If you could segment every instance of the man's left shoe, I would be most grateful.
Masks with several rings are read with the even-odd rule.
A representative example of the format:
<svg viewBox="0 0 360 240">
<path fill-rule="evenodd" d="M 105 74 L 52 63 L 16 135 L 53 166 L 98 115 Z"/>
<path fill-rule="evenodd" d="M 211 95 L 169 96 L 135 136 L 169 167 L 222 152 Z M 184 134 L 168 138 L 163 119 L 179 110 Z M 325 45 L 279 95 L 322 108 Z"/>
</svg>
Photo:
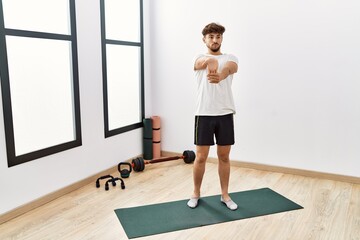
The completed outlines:
<svg viewBox="0 0 360 240">
<path fill-rule="evenodd" d="M 229 209 L 234 211 L 235 210 L 238 208 L 238 205 L 230 199 L 231 200 L 225 201 L 224 200 L 222 196 L 221 198 L 221 202 L 225 204 Z"/>
</svg>

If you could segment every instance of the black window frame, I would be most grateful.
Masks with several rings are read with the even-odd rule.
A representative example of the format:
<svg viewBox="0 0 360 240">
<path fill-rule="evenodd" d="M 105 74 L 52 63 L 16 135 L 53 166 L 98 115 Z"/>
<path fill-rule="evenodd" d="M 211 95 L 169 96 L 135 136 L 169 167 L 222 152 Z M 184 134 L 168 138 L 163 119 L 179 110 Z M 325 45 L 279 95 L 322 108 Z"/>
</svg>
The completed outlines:
<svg viewBox="0 0 360 240">
<path fill-rule="evenodd" d="M 4 21 L 4 15 L 3 11 L 2 0 L 0 0 L 0 52 L 2 53 L 0 56 L 0 68 L 1 86 L 4 121 L 8 167 L 10 167 L 50 155 L 77 147 L 82 145 L 81 129 L 80 108 L 79 82 L 78 65 L 76 27 L 75 4 L 75 0 L 69 0 L 69 8 L 70 26 L 71 30 L 70 35 L 24 30 L 5 28 Z M 16 156 L 15 150 L 14 131 L 11 100 L 10 84 L 8 64 L 6 44 L 6 36 L 11 36 L 46 39 L 53 40 L 62 40 L 69 41 L 71 44 L 72 78 L 74 110 L 75 139 L 71 141 L 52 146 L 42 149 L 33 151 L 22 155 Z"/>
<path fill-rule="evenodd" d="M 101 33 L 102 55 L 103 88 L 103 98 L 104 120 L 104 134 L 106 138 L 120 134 L 126 132 L 139 128 L 143 127 L 142 118 L 143 120 L 145 115 L 144 92 L 144 57 L 143 16 L 143 0 L 139 0 L 140 22 L 140 42 L 136 42 L 116 40 L 106 39 L 106 34 L 105 23 L 106 19 L 105 12 L 105 0 L 100 0 Z M 108 87 L 107 80 L 107 74 L 106 51 L 106 44 L 111 44 L 125 46 L 136 46 L 140 48 L 140 95 L 141 113 L 140 111 L 141 118 L 138 122 L 122 127 L 114 129 L 109 129 L 108 101 L 108 97 L 107 88 Z"/>
</svg>

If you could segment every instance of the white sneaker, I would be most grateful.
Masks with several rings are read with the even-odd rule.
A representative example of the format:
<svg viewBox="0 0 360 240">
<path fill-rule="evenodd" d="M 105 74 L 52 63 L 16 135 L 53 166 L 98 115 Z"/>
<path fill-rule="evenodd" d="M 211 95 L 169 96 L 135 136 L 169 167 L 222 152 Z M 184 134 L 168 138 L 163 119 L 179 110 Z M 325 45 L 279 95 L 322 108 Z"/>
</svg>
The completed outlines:
<svg viewBox="0 0 360 240">
<path fill-rule="evenodd" d="M 238 208 L 238 205 L 230 199 L 231 200 L 225 201 L 224 200 L 222 196 L 221 198 L 221 202 L 225 204 L 229 209 L 234 211 L 235 210 Z"/>
<path fill-rule="evenodd" d="M 198 204 L 199 198 L 191 197 L 189 201 L 187 203 L 188 207 L 192 208 L 196 208 Z"/>
</svg>

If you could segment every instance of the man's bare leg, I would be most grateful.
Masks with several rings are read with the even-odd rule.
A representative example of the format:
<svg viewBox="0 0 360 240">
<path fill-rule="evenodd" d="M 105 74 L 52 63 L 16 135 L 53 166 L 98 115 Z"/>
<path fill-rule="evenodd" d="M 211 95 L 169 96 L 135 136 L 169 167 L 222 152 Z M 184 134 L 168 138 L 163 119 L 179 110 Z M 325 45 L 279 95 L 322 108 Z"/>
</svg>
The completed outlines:
<svg viewBox="0 0 360 240">
<path fill-rule="evenodd" d="M 209 152 L 210 146 L 196 146 L 196 158 L 194 162 L 193 172 L 194 188 L 193 197 L 200 197 L 200 191 L 203 178 L 205 170 L 207 157 Z"/>
<path fill-rule="evenodd" d="M 231 199 L 228 192 L 230 173 L 230 161 L 229 156 L 231 148 L 231 145 L 223 146 L 219 146 L 218 144 L 217 150 L 218 160 L 219 158 L 218 172 L 220 180 L 221 192 L 222 198 L 221 196 L 221 201 L 225 203 L 230 210 L 236 210 L 238 206 Z"/>
<path fill-rule="evenodd" d="M 193 171 L 193 176 L 194 188 L 192 196 L 188 203 L 188 207 L 195 208 L 197 205 L 198 200 L 200 197 L 200 191 L 203 178 L 205 171 L 206 162 L 208 155 L 210 147 L 211 146 L 196 146 L 196 158 L 194 162 Z"/>
<path fill-rule="evenodd" d="M 219 174 L 221 190 L 222 196 L 225 201 L 230 200 L 230 197 L 228 193 L 229 180 L 230 176 L 230 165 L 229 156 L 231 148 L 231 145 L 225 146 L 219 146 L 218 144 L 217 149 L 217 153 L 219 162 L 218 167 L 218 174 Z"/>
</svg>

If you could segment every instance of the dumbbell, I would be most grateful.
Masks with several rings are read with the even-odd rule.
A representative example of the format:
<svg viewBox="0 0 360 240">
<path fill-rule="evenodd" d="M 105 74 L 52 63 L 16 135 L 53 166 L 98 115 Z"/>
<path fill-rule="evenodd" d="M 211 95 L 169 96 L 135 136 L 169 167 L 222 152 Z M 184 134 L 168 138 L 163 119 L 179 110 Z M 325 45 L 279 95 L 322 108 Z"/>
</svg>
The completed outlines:
<svg viewBox="0 0 360 240">
<path fill-rule="evenodd" d="M 189 150 L 185 150 L 183 153 L 183 155 L 179 156 L 166 157 L 149 160 L 145 160 L 141 157 L 136 158 L 132 160 L 132 164 L 131 164 L 134 171 L 139 172 L 144 170 L 146 164 L 151 164 L 161 162 L 170 161 L 179 159 L 183 159 L 185 163 L 191 163 L 195 160 L 195 156 L 196 157 L 194 152 Z"/>
</svg>

